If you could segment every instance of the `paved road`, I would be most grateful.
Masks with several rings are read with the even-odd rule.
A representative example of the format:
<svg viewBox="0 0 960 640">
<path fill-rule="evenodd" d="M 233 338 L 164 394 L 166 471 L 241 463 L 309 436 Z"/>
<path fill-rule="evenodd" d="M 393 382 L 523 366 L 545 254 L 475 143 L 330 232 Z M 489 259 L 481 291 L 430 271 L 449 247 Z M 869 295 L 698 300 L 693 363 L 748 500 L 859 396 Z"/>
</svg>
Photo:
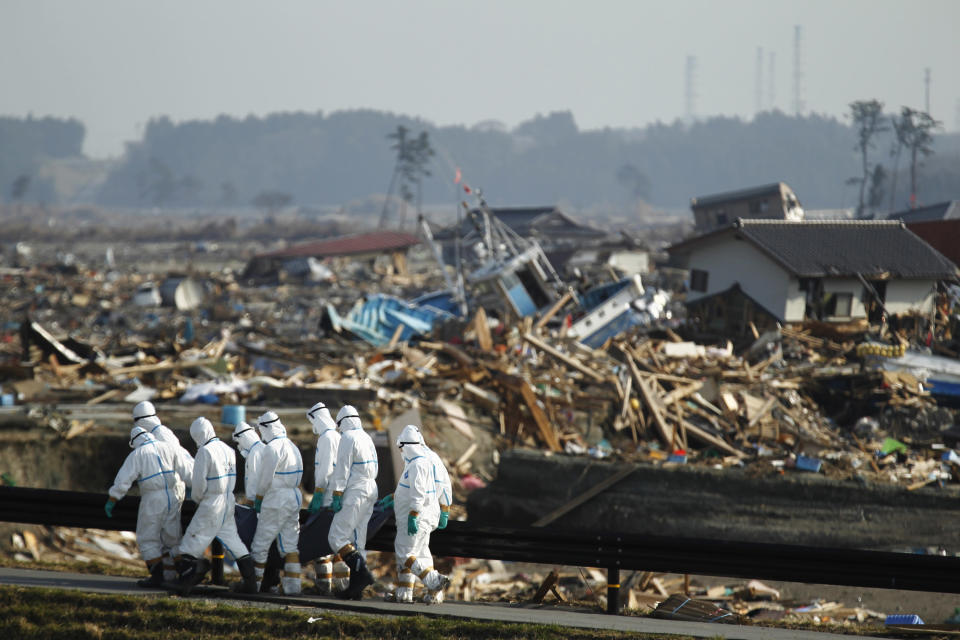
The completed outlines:
<svg viewBox="0 0 960 640">
<path fill-rule="evenodd" d="M 197 597 L 215 596 L 221 599 L 228 597 L 242 607 L 247 602 L 273 603 L 314 609 L 317 611 L 304 611 L 304 615 L 314 615 L 325 610 L 389 616 L 411 615 L 538 624 L 547 624 L 590 629 L 608 629 L 622 631 L 713 638 L 718 637 L 741 640 L 854 640 L 862 636 L 721 624 L 699 623 L 648 618 L 565 611 L 550 606 L 536 607 L 522 607 L 492 604 L 447 602 L 441 605 L 409 605 L 370 600 L 348 602 L 315 596 L 295 597 L 260 595 L 239 598 L 220 589 L 208 589 Z M 137 588 L 133 578 L 11 568 L 0 567 L 0 584 L 81 590 L 91 592 L 154 597 L 166 595 L 167 591 Z"/>
</svg>

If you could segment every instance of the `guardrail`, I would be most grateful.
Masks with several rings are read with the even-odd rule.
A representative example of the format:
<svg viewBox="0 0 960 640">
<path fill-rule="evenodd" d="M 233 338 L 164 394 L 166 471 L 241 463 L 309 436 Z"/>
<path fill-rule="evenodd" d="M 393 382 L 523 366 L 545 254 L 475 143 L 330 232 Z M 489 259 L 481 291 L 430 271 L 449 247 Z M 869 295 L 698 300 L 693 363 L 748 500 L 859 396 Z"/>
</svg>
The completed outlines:
<svg viewBox="0 0 960 640">
<path fill-rule="evenodd" d="M 950 593 L 960 593 L 960 557 L 876 551 L 645 535 L 556 531 L 546 528 L 492 528 L 451 521 L 446 529 L 433 532 L 430 549 L 435 556 L 454 556 L 559 565 L 599 567 L 608 570 L 608 612 L 618 611 L 620 569 L 707 575 L 726 577 Z M 102 511 L 107 494 L 10 487 L 0 487 L 0 521 L 113 530 L 135 530 L 139 498 L 131 495 L 119 502 L 111 519 Z M 388 522 L 368 543 L 368 549 L 393 552 L 395 527 Z M 185 526 L 195 510 L 195 504 L 187 500 L 182 511 Z M 302 510 L 301 517 L 304 521 L 308 513 Z"/>
</svg>

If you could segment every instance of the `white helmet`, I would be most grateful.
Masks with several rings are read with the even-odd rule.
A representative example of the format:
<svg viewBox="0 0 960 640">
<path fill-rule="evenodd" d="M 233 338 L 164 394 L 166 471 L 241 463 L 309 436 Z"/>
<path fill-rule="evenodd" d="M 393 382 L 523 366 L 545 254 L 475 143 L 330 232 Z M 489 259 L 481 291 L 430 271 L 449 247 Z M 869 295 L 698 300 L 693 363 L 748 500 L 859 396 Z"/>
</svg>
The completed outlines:
<svg viewBox="0 0 960 640">
<path fill-rule="evenodd" d="M 264 442 L 268 442 L 274 438 L 286 435 L 286 430 L 278 415 L 273 411 L 267 411 L 258 418 L 258 427 L 261 437 Z"/>
<path fill-rule="evenodd" d="M 424 441 L 420 429 L 414 425 L 407 425 L 399 435 L 396 441 L 396 446 L 402 449 L 404 445 L 423 445 Z"/>
<path fill-rule="evenodd" d="M 362 424 L 360 420 L 359 414 L 355 407 L 351 405 L 344 405 L 337 414 L 336 424 L 339 431 L 358 429 L 362 428 Z"/>
<path fill-rule="evenodd" d="M 135 426 L 131 429 L 129 443 L 132 450 L 143 444 L 152 441 L 147 431 L 143 428 L 139 426 Z"/>
<path fill-rule="evenodd" d="M 255 443 L 260 442 L 259 436 L 254 428 L 244 421 L 240 420 L 236 425 L 232 435 L 232 439 L 237 445 L 242 456 L 246 457 Z"/>
<path fill-rule="evenodd" d="M 191 425 L 189 430 L 191 436 L 199 449 L 201 447 L 211 440 L 217 437 L 212 423 L 206 417 L 198 417 Z"/>
<path fill-rule="evenodd" d="M 148 401 L 142 401 L 135 406 L 132 413 L 134 424 L 140 426 L 149 431 L 151 428 L 161 424 L 161 422 L 157 415 L 156 409 L 152 403 Z"/>
<path fill-rule="evenodd" d="M 315 435 L 319 435 L 329 429 L 336 429 L 336 425 L 331 416 L 329 410 L 323 402 L 318 402 L 309 409 L 306 414 Z"/>
</svg>

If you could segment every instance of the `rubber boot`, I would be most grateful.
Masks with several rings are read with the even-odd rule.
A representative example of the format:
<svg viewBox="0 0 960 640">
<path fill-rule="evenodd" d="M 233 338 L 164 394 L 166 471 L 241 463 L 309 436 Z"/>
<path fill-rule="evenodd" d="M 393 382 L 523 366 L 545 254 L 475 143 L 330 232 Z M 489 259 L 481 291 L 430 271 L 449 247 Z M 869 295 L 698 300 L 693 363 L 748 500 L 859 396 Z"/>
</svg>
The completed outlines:
<svg viewBox="0 0 960 640">
<path fill-rule="evenodd" d="M 184 554 L 178 564 L 179 581 L 178 582 L 182 596 L 188 596 L 194 587 L 202 581 L 211 567 L 210 562 L 204 558 L 196 558 L 192 556 Z"/>
<path fill-rule="evenodd" d="M 235 583 L 232 590 L 239 593 L 249 593 L 247 594 L 257 593 L 258 589 L 253 559 L 249 554 L 236 560 L 239 571 L 242 577 L 242 582 Z"/>
<path fill-rule="evenodd" d="M 359 551 L 354 550 L 343 558 L 344 563 L 350 568 L 350 578 L 348 588 L 336 596 L 342 599 L 360 600 L 364 589 L 375 582 L 374 577 L 367 567 L 365 560 Z"/>
<path fill-rule="evenodd" d="M 266 567 L 265 567 L 260 586 L 260 592 L 265 593 L 276 592 L 276 588 L 280 585 L 281 580 L 280 573 L 280 567 L 272 562 L 268 562 Z"/>
<path fill-rule="evenodd" d="M 163 583 L 163 573 L 164 569 L 163 564 L 160 560 L 151 565 L 147 565 L 150 575 L 148 578 L 141 579 L 137 581 L 137 586 L 144 588 L 154 588 L 161 587 Z"/>
</svg>

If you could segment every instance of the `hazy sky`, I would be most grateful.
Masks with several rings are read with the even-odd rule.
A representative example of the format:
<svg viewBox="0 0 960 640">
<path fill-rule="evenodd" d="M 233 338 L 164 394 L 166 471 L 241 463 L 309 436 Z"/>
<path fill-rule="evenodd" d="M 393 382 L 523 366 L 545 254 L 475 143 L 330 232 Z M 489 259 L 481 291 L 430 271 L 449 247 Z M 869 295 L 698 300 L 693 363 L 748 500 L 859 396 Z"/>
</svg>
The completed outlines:
<svg viewBox="0 0 960 640">
<path fill-rule="evenodd" d="M 960 103 L 960 0 L 339 0 L 165 0 L 0 0 L 0 115 L 75 116 L 87 125 L 86 153 L 95 157 L 121 154 L 124 141 L 138 138 L 150 117 L 167 114 L 176 121 L 276 112 L 369 108 L 422 117 L 440 125 L 498 120 L 511 127 L 540 113 L 570 109 L 581 129 L 672 121 L 686 113 L 686 57 L 696 57 L 695 112 L 698 116 L 721 114 L 751 117 L 756 105 L 757 49 L 763 47 L 763 108 L 769 107 L 769 52 L 774 52 L 774 107 L 793 112 L 794 25 L 802 26 L 803 99 L 808 110 L 842 117 L 852 100 L 878 98 L 892 111 L 903 105 L 925 108 L 924 69 L 931 68 L 930 110 L 950 130 L 956 130 Z"/>
</svg>

